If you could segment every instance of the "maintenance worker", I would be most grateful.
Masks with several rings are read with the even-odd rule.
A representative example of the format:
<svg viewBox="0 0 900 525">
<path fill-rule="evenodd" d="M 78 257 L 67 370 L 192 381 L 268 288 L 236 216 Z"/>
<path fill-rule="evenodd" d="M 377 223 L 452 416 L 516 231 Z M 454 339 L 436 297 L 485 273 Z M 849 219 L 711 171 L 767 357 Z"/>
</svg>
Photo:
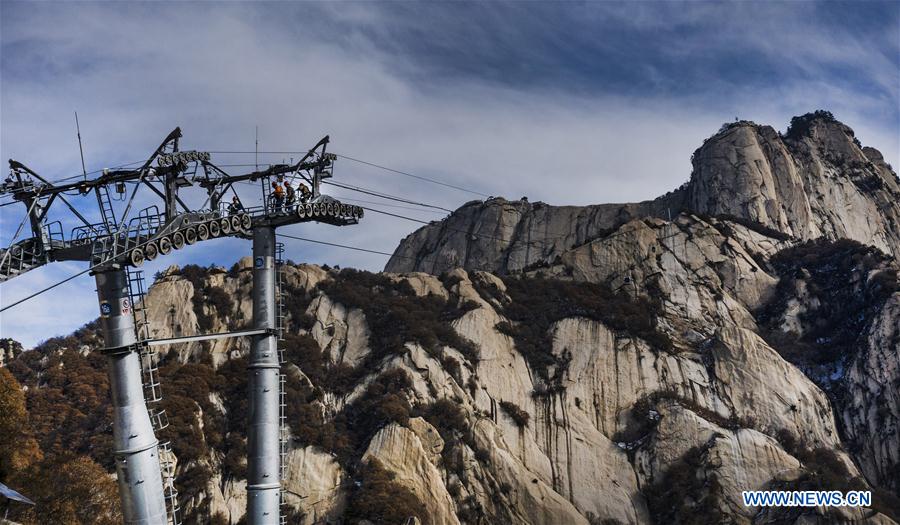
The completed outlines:
<svg viewBox="0 0 900 525">
<path fill-rule="evenodd" d="M 301 181 L 298 185 L 298 189 L 300 192 L 300 201 L 303 203 L 307 203 L 312 196 L 312 191 L 304 184 Z"/>
<path fill-rule="evenodd" d="M 229 215 L 236 215 L 242 212 L 244 208 L 243 207 L 238 198 L 236 194 L 232 198 L 231 203 L 228 208 Z"/>
<path fill-rule="evenodd" d="M 284 184 L 286 205 L 289 212 L 294 205 L 296 200 L 296 193 L 294 189 L 291 185 L 289 181 L 285 181 Z"/>
<path fill-rule="evenodd" d="M 284 191 L 282 187 L 278 181 L 273 181 L 272 186 L 273 190 L 272 197 L 274 201 L 274 205 L 275 211 L 279 212 L 283 211 L 282 210 L 284 199 Z"/>
</svg>

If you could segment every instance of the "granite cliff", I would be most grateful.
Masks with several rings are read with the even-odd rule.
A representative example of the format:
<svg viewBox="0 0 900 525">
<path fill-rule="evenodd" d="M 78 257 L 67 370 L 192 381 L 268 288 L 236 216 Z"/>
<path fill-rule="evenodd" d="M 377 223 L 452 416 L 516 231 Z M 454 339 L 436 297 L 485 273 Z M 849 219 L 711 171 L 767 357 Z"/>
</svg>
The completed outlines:
<svg viewBox="0 0 900 525">
<path fill-rule="evenodd" d="M 852 239 L 897 256 L 900 252 L 900 187 L 896 174 L 876 149 L 862 146 L 849 127 L 835 120 L 830 114 L 822 111 L 796 118 L 783 136 L 771 127 L 746 121 L 727 124 L 692 154 L 692 176 L 687 184 L 654 200 L 638 203 L 583 206 L 554 206 L 540 202 L 510 201 L 501 198 L 470 202 L 443 220 L 419 229 L 401 242 L 385 269 L 390 272 L 422 271 L 436 274 L 458 267 L 505 273 L 548 262 L 574 248 L 604 236 L 633 219 L 652 217 L 670 220 L 681 213 L 728 218 L 770 228 L 797 239 Z"/>
</svg>

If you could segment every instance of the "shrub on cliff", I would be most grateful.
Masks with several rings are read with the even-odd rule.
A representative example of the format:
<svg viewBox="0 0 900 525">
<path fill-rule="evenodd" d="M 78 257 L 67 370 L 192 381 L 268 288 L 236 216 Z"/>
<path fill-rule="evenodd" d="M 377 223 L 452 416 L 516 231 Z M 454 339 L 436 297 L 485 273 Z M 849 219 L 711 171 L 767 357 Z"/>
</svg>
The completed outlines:
<svg viewBox="0 0 900 525">
<path fill-rule="evenodd" d="M 811 241 L 780 251 L 770 259 L 770 263 L 780 278 L 775 295 L 756 312 L 765 339 L 788 360 L 798 366 L 837 364 L 852 352 L 862 333 L 889 297 L 900 288 L 896 269 L 892 266 L 890 258 L 875 248 L 850 240 L 831 241 L 820 239 Z M 795 295 L 801 281 L 809 298 L 803 304 L 811 306 L 798 317 L 802 328 L 802 334 L 780 332 L 781 319 Z"/>
<path fill-rule="evenodd" d="M 709 472 L 705 467 L 705 447 L 692 447 L 649 486 L 644 489 L 650 513 L 656 523 L 689 524 L 700 524 L 723 523 L 725 517 L 719 509 L 721 487 L 714 472 Z"/>
<path fill-rule="evenodd" d="M 658 305 L 645 298 L 632 298 L 623 293 L 614 292 L 607 286 L 595 283 L 568 281 L 536 277 L 529 278 L 506 277 L 504 281 L 511 301 L 502 308 L 502 314 L 511 321 L 498 324 L 497 329 L 515 340 L 516 348 L 526 359 L 533 370 L 544 380 L 550 380 L 550 368 L 555 366 L 558 374 L 565 359 L 565 355 L 552 355 L 552 336 L 550 330 L 554 323 L 567 318 L 581 317 L 601 322 L 608 327 L 627 335 L 645 339 L 655 350 L 668 351 L 673 348 L 670 338 L 656 327 L 656 317 L 659 313 Z"/>
<path fill-rule="evenodd" d="M 436 354 L 442 345 L 453 347 L 472 361 L 477 360 L 477 351 L 473 344 L 457 334 L 449 323 L 458 313 L 456 307 L 443 298 L 433 295 L 417 296 L 407 281 L 396 282 L 386 276 L 358 270 L 344 269 L 330 280 L 320 284 L 320 289 L 333 300 L 349 308 L 357 308 L 363 311 L 371 334 L 369 344 L 371 351 L 362 367 L 368 369 L 388 355 L 402 353 L 406 342 L 418 342 L 428 351 Z"/>
<path fill-rule="evenodd" d="M 508 401 L 501 401 L 500 406 L 511 418 L 518 427 L 523 428 L 528 425 L 530 417 L 529 413 L 522 409 L 517 405 Z"/>
<path fill-rule="evenodd" d="M 404 394 L 412 385 L 411 380 L 404 370 L 392 369 L 376 377 L 359 397 L 333 418 L 326 420 L 313 399 L 308 398 L 304 401 L 289 403 L 288 422 L 298 443 L 304 445 L 314 445 L 333 453 L 344 467 L 352 470 L 356 462 L 375 433 L 386 425 L 393 422 L 406 426 L 412 410 Z"/>
<path fill-rule="evenodd" d="M 826 122 L 836 122 L 835 118 L 831 112 L 824 110 L 818 110 L 800 116 L 796 116 L 791 119 L 790 124 L 784 138 L 797 140 L 807 135 L 812 124 L 816 120 L 822 120 Z"/>
<path fill-rule="evenodd" d="M 365 520 L 376 525 L 394 525 L 407 523 L 412 518 L 417 518 L 421 521 L 426 520 L 425 506 L 411 490 L 396 482 L 394 473 L 385 469 L 381 462 L 374 458 L 370 458 L 361 467 L 354 478 L 354 488 L 350 494 L 345 518 L 352 522 Z"/>
</svg>

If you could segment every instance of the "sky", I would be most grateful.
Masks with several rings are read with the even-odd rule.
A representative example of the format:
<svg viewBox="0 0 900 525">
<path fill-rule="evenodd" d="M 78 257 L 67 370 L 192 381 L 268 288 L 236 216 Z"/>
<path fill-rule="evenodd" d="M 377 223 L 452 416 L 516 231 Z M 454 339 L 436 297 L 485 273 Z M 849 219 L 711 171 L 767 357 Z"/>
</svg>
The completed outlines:
<svg viewBox="0 0 900 525">
<path fill-rule="evenodd" d="M 258 131 L 259 151 L 305 151 L 328 133 L 333 152 L 463 188 L 452 189 L 342 158 L 336 163 L 334 180 L 452 209 L 487 194 L 575 205 L 646 200 L 688 181 L 691 153 L 723 123 L 744 118 L 784 130 L 792 116 L 823 108 L 854 129 L 861 143 L 879 148 L 891 164 L 900 167 L 900 2 L 780 2 L 360 3 L 65 2 L 0 2 L 0 157 L 17 159 L 52 181 L 82 173 L 73 112 L 78 112 L 87 171 L 145 159 L 176 125 L 183 129 L 182 149 L 253 152 Z M 93 278 L 85 275 L 0 314 L 0 336 L 15 338 L 30 347 L 47 338 L 67 333 L 98 316 Z M 420 223 L 371 213 L 357 226 L 296 225 L 283 229 L 283 233 L 389 252 Z M 229 265 L 250 252 L 249 241 L 222 239 L 193 246 L 144 266 L 147 277 L 171 264 Z M 385 256 L 285 239 L 290 260 L 380 270 L 387 260 Z M 85 263 L 54 263 L 0 285 L 0 303 L 5 305 L 86 268 Z M 25 211 L 19 204 L 0 207 L 0 245 L 8 245 Z M 445 213 L 389 207 L 399 203 L 382 201 L 374 207 L 426 221 L 440 219 Z M 219 165 L 255 163 L 253 154 L 212 154 Z M 358 193 L 334 189 L 336 198 L 381 201 Z M 289 161 L 292 154 L 261 154 L 260 163 Z M 72 200 L 90 218 L 98 217 L 89 200 Z M 142 205 L 154 204 L 151 196 L 138 196 Z M 67 231 L 75 224 L 60 214 Z"/>
</svg>

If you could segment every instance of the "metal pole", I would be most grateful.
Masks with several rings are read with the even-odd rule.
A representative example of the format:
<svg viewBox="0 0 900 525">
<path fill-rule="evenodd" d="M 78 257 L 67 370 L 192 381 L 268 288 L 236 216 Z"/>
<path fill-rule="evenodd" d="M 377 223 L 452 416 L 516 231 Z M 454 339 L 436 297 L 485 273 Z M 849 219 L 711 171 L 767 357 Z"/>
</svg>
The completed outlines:
<svg viewBox="0 0 900 525">
<path fill-rule="evenodd" d="M 248 367 L 249 379 L 248 484 L 248 501 L 247 520 L 250 525 L 278 524 L 280 520 L 280 426 L 279 392 L 280 365 L 277 351 L 275 287 L 276 282 L 275 255 L 275 227 L 258 227 L 253 230 L 253 328 L 270 330 L 267 334 L 253 336 Z"/>
<path fill-rule="evenodd" d="M 113 409 L 114 453 L 124 520 L 125 524 L 164 525 L 168 522 L 156 439 L 144 398 L 140 357 L 135 345 L 136 336 L 128 289 L 127 275 L 124 269 L 110 269 L 97 272 L 95 276 L 101 313 L 100 322 L 106 345 L 104 352 L 108 358 L 108 371 Z"/>
</svg>

